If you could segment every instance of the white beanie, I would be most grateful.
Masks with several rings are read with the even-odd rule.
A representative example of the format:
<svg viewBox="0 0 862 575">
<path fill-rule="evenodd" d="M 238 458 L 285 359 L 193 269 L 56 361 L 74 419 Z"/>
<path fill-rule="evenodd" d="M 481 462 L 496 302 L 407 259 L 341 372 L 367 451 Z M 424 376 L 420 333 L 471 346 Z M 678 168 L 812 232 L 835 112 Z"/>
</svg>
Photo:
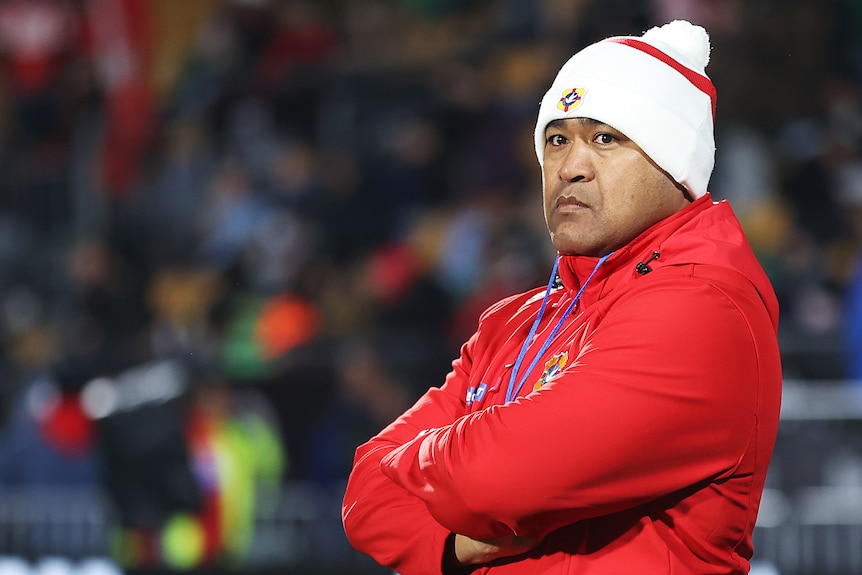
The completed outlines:
<svg viewBox="0 0 862 575">
<path fill-rule="evenodd" d="M 553 120 L 567 118 L 590 118 L 613 127 L 635 142 L 648 156 L 696 198 L 705 194 L 714 163 L 715 146 L 713 130 L 716 98 L 715 88 L 705 73 L 710 51 L 709 37 L 703 28 L 680 19 L 649 30 L 640 37 L 612 37 L 588 46 L 570 58 L 560 70 L 550 89 L 542 99 L 535 131 L 535 147 L 540 166 L 543 162 L 546 126 Z"/>
</svg>

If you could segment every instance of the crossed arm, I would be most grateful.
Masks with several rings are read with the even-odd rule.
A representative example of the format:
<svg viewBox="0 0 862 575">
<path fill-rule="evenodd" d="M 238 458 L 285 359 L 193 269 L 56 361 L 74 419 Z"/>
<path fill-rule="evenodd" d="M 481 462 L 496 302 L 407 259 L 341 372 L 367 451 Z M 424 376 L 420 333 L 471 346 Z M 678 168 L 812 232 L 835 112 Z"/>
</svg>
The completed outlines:
<svg viewBox="0 0 862 575">
<path fill-rule="evenodd" d="M 359 450 L 345 498 L 344 523 L 352 544 L 403 574 L 439 574 L 448 536 L 456 534 L 454 551 L 462 562 L 476 562 L 524 551 L 556 529 L 586 519 L 627 509 L 699 482 L 732 474 L 749 440 L 754 424 L 756 394 L 751 388 L 756 359 L 748 321 L 736 303 L 702 282 L 669 290 L 658 283 L 657 288 L 621 303 L 610 313 L 560 378 L 516 401 L 463 416 L 462 393 L 468 379 L 476 339 L 467 343 L 442 389 L 431 389 L 416 405 Z"/>
</svg>

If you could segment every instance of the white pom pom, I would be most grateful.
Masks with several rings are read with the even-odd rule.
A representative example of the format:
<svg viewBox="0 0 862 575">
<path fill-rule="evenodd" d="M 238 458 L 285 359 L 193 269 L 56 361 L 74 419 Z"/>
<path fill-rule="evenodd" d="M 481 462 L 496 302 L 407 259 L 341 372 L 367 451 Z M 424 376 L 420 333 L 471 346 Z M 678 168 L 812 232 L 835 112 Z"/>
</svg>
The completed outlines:
<svg viewBox="0 0 862 575">
<path fill-rule="evenodd" d="M 695 70 L 704 71 L 709 61 L 711 47 L 708 34 L 704 28 L 683 20 L 676 20 L 659 27 L 655 27 L 644 33 L 642 40 L 651 43 L 660 43 L 668 46 L 680 62 Z"/>
</svg>

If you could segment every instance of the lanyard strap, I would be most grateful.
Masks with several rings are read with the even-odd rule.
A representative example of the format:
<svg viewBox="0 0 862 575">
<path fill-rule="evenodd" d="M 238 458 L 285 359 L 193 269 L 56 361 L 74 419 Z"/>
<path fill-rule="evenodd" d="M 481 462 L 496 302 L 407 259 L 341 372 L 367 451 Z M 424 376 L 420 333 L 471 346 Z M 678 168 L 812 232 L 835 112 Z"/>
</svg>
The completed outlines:
<svg viewBox="0 0 862 575">
<path fill-rule="evenodd" d="M 517 376 L 531 342 L 534 337 L 543 316 L 557 272 L 559 263 L 559 255 L 555 261 L 540 309 L 528 335 L 522 346 L 510 377 L 506 397 L 506 404 L 515 399 L 522 388 L 527 378 L 534 368 L 562 327 L 566 320 L 571 314 L 584 291 L 598 270 L 613 252 L 601 257 L 591 273 L 583 283 L 577 294 L 529 364 L 520 381 L 516 387 Z"/>
</svg>

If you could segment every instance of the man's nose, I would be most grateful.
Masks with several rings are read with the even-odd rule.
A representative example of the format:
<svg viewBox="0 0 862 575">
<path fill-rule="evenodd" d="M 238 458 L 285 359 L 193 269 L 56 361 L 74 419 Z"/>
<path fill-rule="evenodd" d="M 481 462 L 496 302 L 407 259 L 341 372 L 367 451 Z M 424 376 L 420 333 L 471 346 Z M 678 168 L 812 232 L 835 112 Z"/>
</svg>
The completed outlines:
<svg viewBox="0 0 862 575">
<path fill-rule="evenodd" d="M 562 162 L 558 171 L 559 177 L 562 181 L 571 182 L 589 181 L 594 178 L 594 169 L 591 156 L 588 145 L 584 143 L 576 140 L 570 143 L 569 148 Z"/>
</svg>

